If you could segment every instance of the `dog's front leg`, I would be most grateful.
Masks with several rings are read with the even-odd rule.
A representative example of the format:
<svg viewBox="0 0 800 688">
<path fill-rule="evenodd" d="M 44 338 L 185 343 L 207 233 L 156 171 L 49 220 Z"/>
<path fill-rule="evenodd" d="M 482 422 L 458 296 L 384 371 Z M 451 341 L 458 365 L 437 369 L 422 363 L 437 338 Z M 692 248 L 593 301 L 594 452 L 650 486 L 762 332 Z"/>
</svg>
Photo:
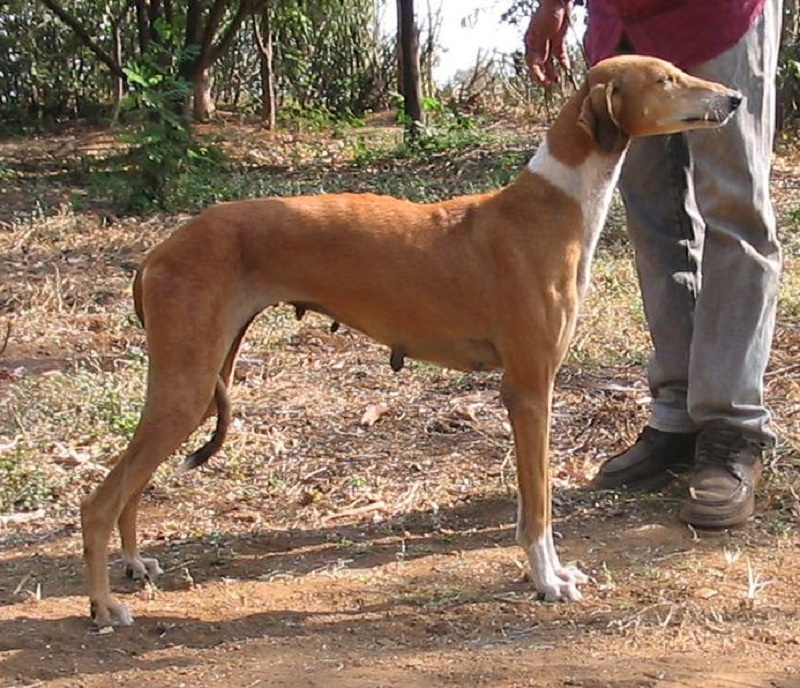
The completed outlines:
<svg viewBox="0 0 800 688">
<path fill-rule="evenodd" d="M 519 492 L 518 503 L 517 543 L 525 550 L 530 564 L 532 581 L 537 591 L 548 601 L 574 601 L 583 598 L 577 586 L 588 578 L 576 568 L 562 566 L 555 550 L 552 527 L 552 502 L 549 472 L 549 427 L 554 373 L 539 370 L 538 374 L 529 370 L 522 376 L 515 376 L 507 371 L 503 381 L 502 398 L 507 409 L 514 434 Z"/>
</svg>

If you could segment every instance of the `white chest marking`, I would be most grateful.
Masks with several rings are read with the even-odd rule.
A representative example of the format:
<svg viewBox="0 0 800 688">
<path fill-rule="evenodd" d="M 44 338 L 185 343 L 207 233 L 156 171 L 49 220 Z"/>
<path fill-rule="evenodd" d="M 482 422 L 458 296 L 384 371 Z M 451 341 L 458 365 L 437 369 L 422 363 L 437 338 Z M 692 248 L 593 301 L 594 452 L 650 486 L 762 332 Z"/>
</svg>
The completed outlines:
<svg viewBox="0 0 800 688">
<path fill-rule="evenodd" d="M 590 266 L 600 234 L 603 228 L 624 157 L 609 156 L 593 153 L 578 166 L 568 166 L 552 155 L 545 139 L 527 165 L 530 171 L 543 177 L 560 190 L 577 202 L 581 208 L 583 217 L 581 258 L 578 273 L 578 296 L 582 299 L 590 279 Z"/>
</svg>

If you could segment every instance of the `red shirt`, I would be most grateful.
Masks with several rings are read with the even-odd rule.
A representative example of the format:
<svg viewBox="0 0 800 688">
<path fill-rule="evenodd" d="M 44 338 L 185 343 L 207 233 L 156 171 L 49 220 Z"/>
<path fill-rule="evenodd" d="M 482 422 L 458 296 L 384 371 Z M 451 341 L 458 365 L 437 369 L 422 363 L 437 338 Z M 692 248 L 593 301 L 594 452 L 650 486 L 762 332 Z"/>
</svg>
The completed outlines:
<svg viewBox="0 0 800 688">
<path fill-rule="evenodd" d="M 586 51 L 591 65 L 616 53 L 624 34 L 636 52 L 665 59 L 683 68 L 710 60 L 735 45 L 748 30 L 762 10 L 765 0 L 589 0 L 588 25 L 585 40 Z"/>
</svg>

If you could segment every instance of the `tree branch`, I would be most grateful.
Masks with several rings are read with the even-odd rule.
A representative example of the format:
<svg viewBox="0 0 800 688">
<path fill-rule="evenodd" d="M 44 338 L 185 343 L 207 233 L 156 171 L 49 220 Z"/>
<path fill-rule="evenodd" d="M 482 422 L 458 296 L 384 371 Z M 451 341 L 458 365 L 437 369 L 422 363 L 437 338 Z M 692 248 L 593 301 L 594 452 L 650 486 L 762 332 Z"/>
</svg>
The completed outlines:
<svg viewBox="0 0 800 688">
<path fill-rule="evenodd" d="M 213 64 L 216 60 L 228 50 L 244 20 L 252 10 L 252 4 L 251 0 L 240 0 L 237 12 L 229 24 L 219 42 L 213 46 L 210 55 L 209 65 Z"/>
<path fill-rule="evenodd" d="M 70 28 L 81 41 L 101 62 L 107 66 L 113 75 L 123 79 L 127 78 L 121 66 L 114 59 L 114 58 L 101 48 L 80 24 L 78 20 L 61 7 L 56 0 L 40 0 L 49 9 L 65 24 Z"/>
<path fill-rule="evenodd" d="M 253 29 L 254 35 L 256 39 L 256 43 L 259 51 L 262 56 L 266 57 L 270 57 L 270 52 L 267 46 L 264 35 L 263 36 L 259 27 L 257 18 L 254 13 L 253 18 Z"/>
</svg>

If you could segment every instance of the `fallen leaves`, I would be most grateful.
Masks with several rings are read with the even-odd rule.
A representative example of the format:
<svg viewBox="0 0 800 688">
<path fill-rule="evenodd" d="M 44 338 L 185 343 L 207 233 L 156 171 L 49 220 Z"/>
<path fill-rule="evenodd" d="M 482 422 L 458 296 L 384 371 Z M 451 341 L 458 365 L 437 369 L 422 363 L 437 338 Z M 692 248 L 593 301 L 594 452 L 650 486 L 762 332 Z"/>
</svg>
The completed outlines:
<svg viewBox="0 0 800 688">
<path fill-rule="evenodd" d="M 386 404 L 380 403 L 368 405 L 359 422 L 362 427 L 371 427 L 390 411 L 389 407 Z"/>
</svg>

